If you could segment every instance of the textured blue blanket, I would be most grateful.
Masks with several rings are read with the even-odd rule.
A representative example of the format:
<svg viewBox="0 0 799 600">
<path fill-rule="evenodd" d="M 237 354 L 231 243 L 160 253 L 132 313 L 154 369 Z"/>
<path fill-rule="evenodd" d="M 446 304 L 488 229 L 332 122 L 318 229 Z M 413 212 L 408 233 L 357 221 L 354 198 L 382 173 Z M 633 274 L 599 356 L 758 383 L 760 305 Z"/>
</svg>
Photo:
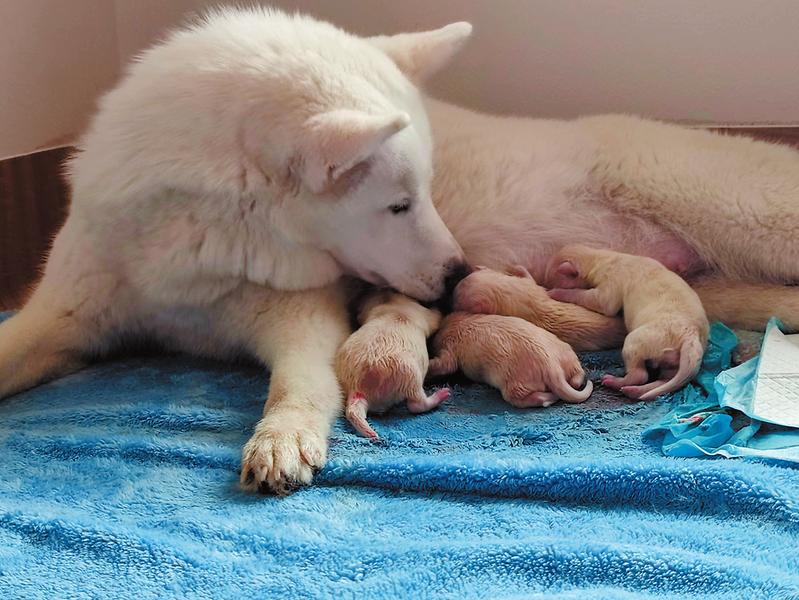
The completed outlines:
<svg viewBox="0 0 799 600">
<path fill-rule="evenodd" d="M 753 461 L 665 458 L 639 434 L 668 410 L 668 401 L 629 404 L 599 390 L 587 404 L 526 411 L 510 409 L 495 392 L 481 386 L 456 387 L 454 396 L 438 411 L 415 418 L 402 411 L 372 421 L 386 442 L 377 446 L 355 435 L 344 421 L 335 426 L 329 463 L 312 486 L 284 499 L 246 495 L 236 490 L 239 451 L 260 412 L 268 378 L 260 369 L 176 357 L 134 357 L 99 365 L 0 403 L 0 597 L 5 598 L 424 598 L 799 598 L 799 468 Z M 605 367 L 619 359 L 614 353 L 589 356 L 589 368 Z"/>
</svg>

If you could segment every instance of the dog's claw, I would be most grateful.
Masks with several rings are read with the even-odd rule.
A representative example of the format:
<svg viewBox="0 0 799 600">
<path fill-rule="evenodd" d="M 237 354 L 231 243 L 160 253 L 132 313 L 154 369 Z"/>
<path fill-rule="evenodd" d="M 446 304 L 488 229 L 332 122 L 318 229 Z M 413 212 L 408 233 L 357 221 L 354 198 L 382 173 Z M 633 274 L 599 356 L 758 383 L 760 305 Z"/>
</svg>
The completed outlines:
<svg viewBox="0 0 799 600">
<path fill-rule="evenodd" d="M 282 428 L 269 422 L 269 417 L 265 417 L 257 426 L 254 434 L 243 449 L 241 485 L 244 490 L 286 495 L 311 482 L 314 475 L 323 465 L 326 459 L 327 445 L 326 436 L 315 430 L 307 427 L 292 429 L 282 420 Z"/>
<path fill-rule="evenodd" d="M 250 470 L 248 469 L 242 472 L 241 480 L 244 485 L 251 485 L 254 479 L 254 473 Z"/>
</svg>

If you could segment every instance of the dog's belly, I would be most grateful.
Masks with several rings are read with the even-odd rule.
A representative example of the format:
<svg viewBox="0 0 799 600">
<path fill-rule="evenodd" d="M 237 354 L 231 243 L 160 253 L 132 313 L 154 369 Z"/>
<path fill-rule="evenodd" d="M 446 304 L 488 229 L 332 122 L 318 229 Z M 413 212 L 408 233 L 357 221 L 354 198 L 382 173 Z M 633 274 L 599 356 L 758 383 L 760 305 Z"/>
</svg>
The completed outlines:
<svg viewBox="0 0 799 600">
<path fill-rule="evenodd" d="M 247 356 L 244 340 L 220 318 L 220 313 L 211 307 L 183 305 L 150 310 L 141 328 L 145 335 L 164 345 L 167 349 L 216 359 L 229 360 Z"/>
<path fill-rule="evenodd" d="M 564 245 L 571 243 L 580 243 L 653 258 L 683 276 L 690 276 L 705 271 L 707 266 L 700 255 L 685 241 L 662 226 L 639 218 L 622 216 L 603 205 L 586 190 L 575 196 L 564 190 L 546 199 L 523 197 L 515 195 L 496 203 L 502 205 L 479 211 L 482 205 L 476 198 L 467 218 L 448 219 L 447 211 L 442 211 L 442 216 L 463 248 L 470 263 L 500 269 L 516 264 L 524 265 L 539 283 L 546 284 L 545 277 L 547 263 L 554 252 Z"/>
<path fill-rule="evenodd" d="M 541 284 L 546 264 L 552 253 L 567 243 L 581 243 L 654 258 L 680 274 L 691 275 L 705 270 L 706 266 L 700 255 L 679 234 L 656 222 L 656 218 L 643 218 L 616 212 L 612 206 L 624 206 L 625 202 L 608 202 L 608 188 L 596 180 L 596 165 L 601 152 L 599 144 L 578 122 L 497 118 L 473 113 L 430 100 L 428 105 L 436 139 L 433 190 L 434 201 L 442 218 L 463 248 L 470 262 L 496 268 L 522 263 Z M 613 188 L 610 193 L 625 194 Z"/>
<path fill-rule="evenodd" d="M 546 227 L 546 221 L 515 221 L 511 218 L 505 228 L 499 223 L 495 228 L 497 242 L 490 244 L 484 240 L 474 246 L 469 239 L 464 240 L 465 253 L 472 264 L 480 264 L 495 268 L 501 268 L 514 264 L 521 264 L 528 268 L 538 282 L 546 284 L 545 277 L 546 267 L 552 255 L 563 245 L 577 242 L 627 253 L 654 258 L 670 269 L 684 276 L 696 274 L 704 270 L 705 266 L 699 255 L 684 241 L 677 236 L 653 224 L 612 217 L 603 222 L 594 215 L 571 214 L 563 218 L 573 218 L 573 223 L 554 225 L 543 231 L 542 226 Z"/>
</svg>

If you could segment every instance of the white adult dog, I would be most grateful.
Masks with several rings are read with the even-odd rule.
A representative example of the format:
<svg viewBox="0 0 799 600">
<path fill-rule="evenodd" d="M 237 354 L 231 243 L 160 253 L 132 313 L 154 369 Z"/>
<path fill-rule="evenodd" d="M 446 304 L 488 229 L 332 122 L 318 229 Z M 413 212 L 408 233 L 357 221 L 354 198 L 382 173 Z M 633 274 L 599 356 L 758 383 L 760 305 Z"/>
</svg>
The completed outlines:
<svg viewBox="0 0 799 600">
<path fill-rule="evenodd" d="M 653 256 L 685 274 L 707 271 L 725 276 L 700 288 L 711 314 L 757 324 L 772 311 L 799 325 L 799 292 L 773 284 L 799 281 L 799 154 L 782 147 L 683 129 L 628 117 L 599 117 L 567 122 L 491 118 L 422 98 L 416 86 L 444 65 L 468 37 L 472 27 L 462 22 L 432 32 L 363 39 L 313 19 L 261 10 L 215 12 L 145 53 L 115 90 L 107 94 L 70 167 L 73 198 L 70 216 L 56 239 L 42 281 L 20 313 L 0 325 L 0 397 L 77 369 L 128 335 L 149 335 L 188 352 L 224 357 L 239 353 L 254 355 L 273 370 L 265 411 L 243 453 L 242 480 L 245 486 L 284 492 L 296 483 L 308 483 L 325 460 L 329 428 L 343 401 L 331 366 L 336 349 L 349 332 L 344 293 L 336 280 L 347 273 L 427 301 L 440 296 L 465 259 L 491 266 L 524 263 L 539 280 L 550 252 L 573 240 Z M 437 143 L 433 161 L 428 111 Z"/>
</svg>

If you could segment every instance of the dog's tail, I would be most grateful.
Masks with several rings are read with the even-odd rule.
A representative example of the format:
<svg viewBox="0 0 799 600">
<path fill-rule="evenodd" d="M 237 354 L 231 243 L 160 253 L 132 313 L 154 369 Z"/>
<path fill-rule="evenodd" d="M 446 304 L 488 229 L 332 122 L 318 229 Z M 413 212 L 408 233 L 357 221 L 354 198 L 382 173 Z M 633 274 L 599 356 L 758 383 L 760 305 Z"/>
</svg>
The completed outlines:
<svg viewBox="0 0 799 600">
<path fill-rule="evenodd" d="M 732 327 L 751 330 L 763 331 L 769 318 L 773 316 L 779 317 L 785 326 L 792 331 L 799 331 L 799 287 L 774 284 L 750 283 L 715 277 L 692 282 L 692 286 L 700 298 L 710 321 L 718 320 Z"/>
<path fill-rule="evenodd" d="M 680 353 L 679 366 L 677 371 L 671 379 L 641 395 L 638 399 L 643 400 L 650 400 L 655 398 L 660 395 L 668 393 L 679 389 L 691 381 L 698 372 L 701 366 L 701 362 L 704 354 L 704 346 L 699 336 L 693 335 L 684 341 L 680 349 Z"/>
<path fill-rule="evenodd" d="M 347 419 L 358 432 L 374 441 L 379 439 L 378 435 L 371 426 L 367 420 L 368 404 L 366 397 L 361 391 L 353 391 L 347 396 L 345 407 L 345 414 Z"/>
<path fill-rule="evenodd" d="M 593 383 L 586 377 L 582 389 L 575 389 L 570 383 L 566 381 L 564 374 L 561 372 L 557 378 L 550 384 L 551 389 L 558 397 L 566 402 L 573 403 L 579 403 L 587 400 L 593 390 Z"/>
</svg>

